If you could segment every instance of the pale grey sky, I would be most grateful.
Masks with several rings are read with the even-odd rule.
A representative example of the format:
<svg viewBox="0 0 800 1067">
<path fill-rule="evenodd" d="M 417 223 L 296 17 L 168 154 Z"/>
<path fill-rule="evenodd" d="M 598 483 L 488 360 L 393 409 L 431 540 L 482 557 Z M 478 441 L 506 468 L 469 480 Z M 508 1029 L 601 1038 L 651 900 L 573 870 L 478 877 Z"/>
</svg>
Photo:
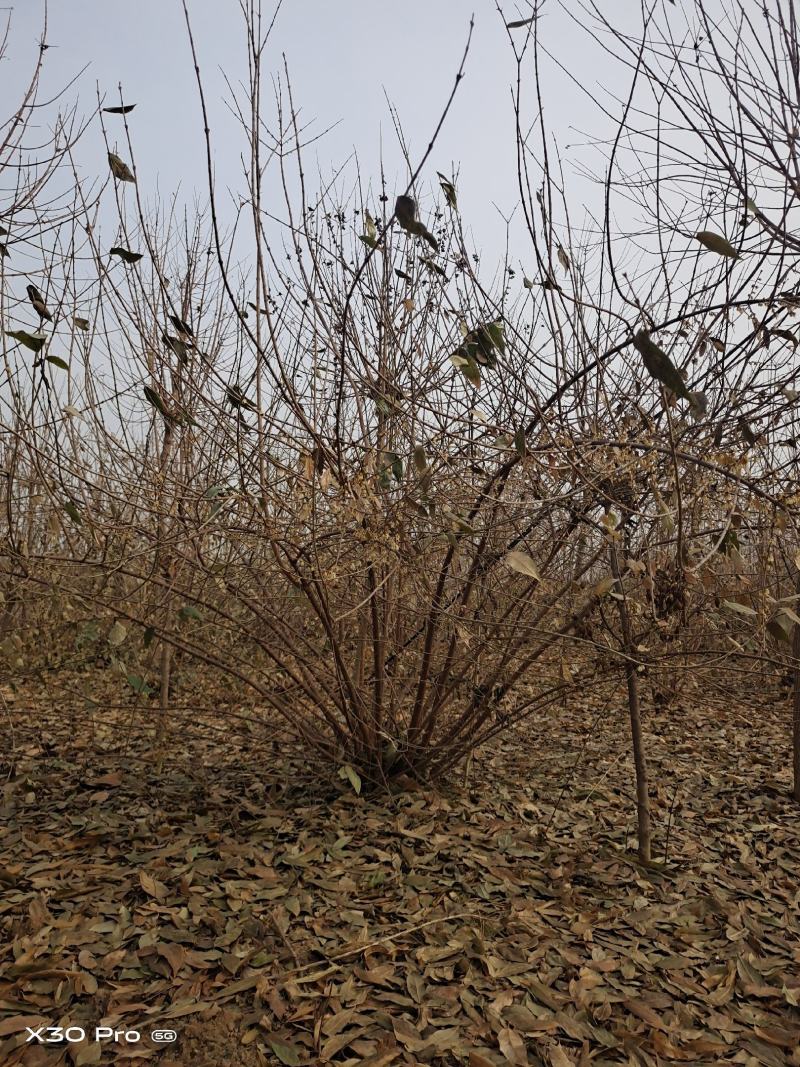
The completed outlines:
<svg viewBox="0 0 800 1067">
<path fill-rule="evenodd" d="M 478 246 L 498 254 L 504 242 L 503 224 L 492 204 L 509 213 L 517 202 L 514 130 L 510 91 L 514 73 L 513 55 L 493 0 L 408 0 L 402 5 L 371 0 L 284 0 L 268 54 L 268 68 L 279 73 L 285 52 L 297 104 L 316 130 L 339 124 L 314 146 L 306 161 L 327 175 L 356 150 L 363 177 L 377 181 L 382 150 L 391 182 L 403 183 L 405 173 L 385 97 L 397 108 L 415 158 L 423 151 L 449 93 L 466 40 L 471 10 L 475 13 L 475 31 L 466 74 L 445 127 L 422 177 L 435 186 L 435 172 L 460 168 L 459 201 Z M 130 119 L 140 186 L 145 195 L 170 195 L 179 184 L 187 201 L 205 193 L 204 151 L 198 101 L 181 0 L 49 0 L 45 86 L 53 91 L 89 65 L 66 99 L 79 97 L 82 112 L 88 114 L 96 103 L 96 86 L 115 104 L 120 81 L 126 100 L 138 104 Z M 243 27 L 238 0 L 190 0 L 189 6 L 209 98 L 218 185 L 242 188 L 238 158 L 242 140 L 223 102 L 226 92 L 220 70 L 234 82 L 244 72 Z M 17 0 L 11 12 L 11 34 L 7 57 L 0 70 L 0 92 L 6 101 L 14 100 L 36 56 L 44 8 L 43 0 Z M 601 52 L 563 13 L 557 0 L 544 4 L 541 24 L 544 40 L 579 81 L 594 89 Z M 553 68 L 548 75 L 548 118 L 563 146 L 583 139 L 570 128 L 597 128 L 597 114 L 577 87 Z M 92 124 L 78 155 L 87 172 L 107 173 L 100 126 Z M 511 20 L 527 9 L 508 3 L 503 12 Z M 636 15 L 639 0 L 613 0 Z M 534 114 L 531 80 L 528 118 Z"/>
</svg>

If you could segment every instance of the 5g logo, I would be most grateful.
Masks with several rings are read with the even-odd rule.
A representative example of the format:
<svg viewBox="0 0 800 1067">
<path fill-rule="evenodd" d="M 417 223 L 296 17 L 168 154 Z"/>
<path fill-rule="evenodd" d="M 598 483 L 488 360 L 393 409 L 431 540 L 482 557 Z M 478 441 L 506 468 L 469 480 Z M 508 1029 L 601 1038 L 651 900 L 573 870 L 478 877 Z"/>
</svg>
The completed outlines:
<svg viewBox="0 0 800 1067">
<path fill-rule="evenodd" d="M 151 1040 L 155 1043 L 163 1044 L 167 1043 L 171 1043 L 177 1040 L 177 1034 L 175 1030 L 168 1029 L 162 1030 L 158 1029 L 152 1031 L 150 1035 Z"/>
</svg>

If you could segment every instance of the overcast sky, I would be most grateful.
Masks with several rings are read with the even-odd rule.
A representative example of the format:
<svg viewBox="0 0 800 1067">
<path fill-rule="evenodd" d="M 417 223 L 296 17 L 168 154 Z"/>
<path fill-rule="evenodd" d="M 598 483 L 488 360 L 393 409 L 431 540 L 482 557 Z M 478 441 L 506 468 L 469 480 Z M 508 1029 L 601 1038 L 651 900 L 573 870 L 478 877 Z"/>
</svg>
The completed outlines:
<svg viewBox="0 0 800 1067">
<path fill-rule="evenodd" d="M 407 0 L 403 5 L 367 0 L 284 0 L 267 57 L 267 69 L 279 74 L 285 53 L 297 105 L 317 133 L 335 127 L 314 145 L 306 162 L 326 176 L 357 152 L 362 175 L 377 182 L 382 151 L 390 180 L 401 187 L 406 176 L 386 100 L 396 107 L 415 158 L 423 153 L 452 86 L 467 37 L 471 5 L 461 0 Z M 140 186 L 145 195 L 171 195 L 179 186 L 187 201 L 206 193 L 202 125 L 181 0 L 50 0 L 48 18 L 45 86 L 52 92 L 87 67 L 66 98 L 79 98 L 81 112 L 88 115 L 96 104 L 97 86 L 110 103 L 118 103 L 117 85 L 122 82 L 124 99 L 138 105 L 130 119 Z M 499 213 L 509 214 L 517 204 L 514 123 L 510 97 L 515 65 L 503 24 L 491 0 L 474 0 L 475 30 L 465 78 L 422 180 L 436 185 L 435 172 L 459 168 L 459 202 L 478 246 L 496 253 L 504 246 L 504 226 Z M 245 74 L 243 25 L 238 0 L 190 0 L 189 6 L 209 99 L 218 186 L 243 189 L 239 160 L 242 138 L 223 101 L 227 93 L 221 71 L 234 81 Z M 557 0 L 545 0 L 541 23 L 543 39 L 579 81 L 593 89 L 606 71 L 597 68 L 603 53 L 561 11 Z M 14 100 L 36 58 L 45 8 L 42 0 L 17 0 L 11 12 L 11 33 L 6 59 L 0 69 L 0 92 L 6 101 Z M 579 132 L 597 125 L 597 116 L 576 84 L 553 68 L 548 75 L 548 118 L 563 147 L 583 140 Z M 78 154 L 86 172 L 107 173 L 101 130 L 94 122 Z M 639 0 L 613 0 L 635 16 Z M 505 18 L 516 18 L 527 9 L 505 5 Z"/>
</svg>

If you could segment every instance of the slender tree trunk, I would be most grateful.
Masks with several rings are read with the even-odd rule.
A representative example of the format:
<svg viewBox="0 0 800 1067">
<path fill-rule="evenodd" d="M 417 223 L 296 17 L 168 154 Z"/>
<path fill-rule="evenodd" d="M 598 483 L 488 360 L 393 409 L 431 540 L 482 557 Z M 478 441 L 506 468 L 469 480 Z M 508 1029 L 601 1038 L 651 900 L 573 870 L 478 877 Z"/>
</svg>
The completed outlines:
<svg viewBox="0 0 800 1067">
<path fill-rule="evenodd" d="M 166 500 L 166 476 L 170 461 L 173 442 L 173 433 L 171 425 L 165 419 L 163 443 L 159 462 L 160 486 L 157 504 L 157 541 L 156 546 L 157 560 L 161 573 L 168 584 L 163 607 L 165 628 L 168 628 L 172 619 L 172 569 L 170 557 L 166 547 L 168 527 L 168 513 L 171 509 Z M 166 736 L 169 707 L 169 684 L 171 668 L 172 650 L 168 642 L 162 641 L 160 656 L 160 714 L 156 734 L 156 740 L 159 746 L 158 765 L 160 770 L 163 757 L 163 742 Z"/>
<path fill-rule="evenodd" d="M 637 666 L 627 603 L 622 591 L 621 576 L 616 545 L 612 542 L 610 550 L 611 569 L 623 598 L 617 601 L 626 661 L 626 675 L 632 746 L 635 770 L 638 835 L 638 853 L 641 860 L 648 863 L 651 859 L 651 822 L 646 759 L 642 731 Z"/>
<path fill-rule="evenodd" d="M 166 736 L 169 710 L 169 693 L 172 664 L 172 657 L 173 647 L 168 643 L 163 641 L 160 656 L 160 713 L 156 736 L 159 743 L 163 742 Z M 159 761 L 161 758 L 161 753 L 159 753 Z"/>
<path fill-rule="evenodd" d="M 800 625 L 795 624 L 793 630 L 792 654 L 793 660 L 792 738 L 793 766 L 793 798 L 800 804 Z M 800 595 L 800 574 L 796 583 L 796 592 Z"/>
</svg>

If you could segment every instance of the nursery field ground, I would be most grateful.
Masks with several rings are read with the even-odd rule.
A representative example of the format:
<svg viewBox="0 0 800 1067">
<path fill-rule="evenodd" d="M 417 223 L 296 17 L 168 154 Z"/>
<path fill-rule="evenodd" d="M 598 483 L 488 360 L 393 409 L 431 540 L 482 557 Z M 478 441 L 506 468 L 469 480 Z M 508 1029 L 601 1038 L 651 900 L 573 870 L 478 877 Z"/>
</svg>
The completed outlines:
<svg viewBox="0 0 800 1067">
<path fill-rule="evenodd" d="M 491 1065 L 734 1064 L 800 1067 L 800 819 L 789 793 L 789 711 L 786 699 L 765 689 L 738 703 L 699 694 L 657 714 L 646 709 L 646 736 L 654 811 L 654 868 L 640 866 L 629 849 L 636 833 L 624 692 L 618 689 L 524 723 L 475 756 L 470 768 L 435 790 L 405 780 L 391 793 L 360 797 L 333 772 L 326 778 L 283 749 L 228 693 L 206 693 L 204 709 L 178 708 L 169 736 L 157 743 L 150 716 L 106 700 L 104 671 L 76 678 L 48 680 L 0 688 L 0 1065 L 37 1065 L 153 1062 L 163 1065 Z M 81 1028 L 87 1038 L 52 1047 L 26 1041 L 30 1031 L 48 1026 Z M 140 1033 L 138 1040 L 93 1040 L 96 1026 Z M 152 1032 L 175 1031 L 175 1042 L 154 1044 Z"/>
</svg>

